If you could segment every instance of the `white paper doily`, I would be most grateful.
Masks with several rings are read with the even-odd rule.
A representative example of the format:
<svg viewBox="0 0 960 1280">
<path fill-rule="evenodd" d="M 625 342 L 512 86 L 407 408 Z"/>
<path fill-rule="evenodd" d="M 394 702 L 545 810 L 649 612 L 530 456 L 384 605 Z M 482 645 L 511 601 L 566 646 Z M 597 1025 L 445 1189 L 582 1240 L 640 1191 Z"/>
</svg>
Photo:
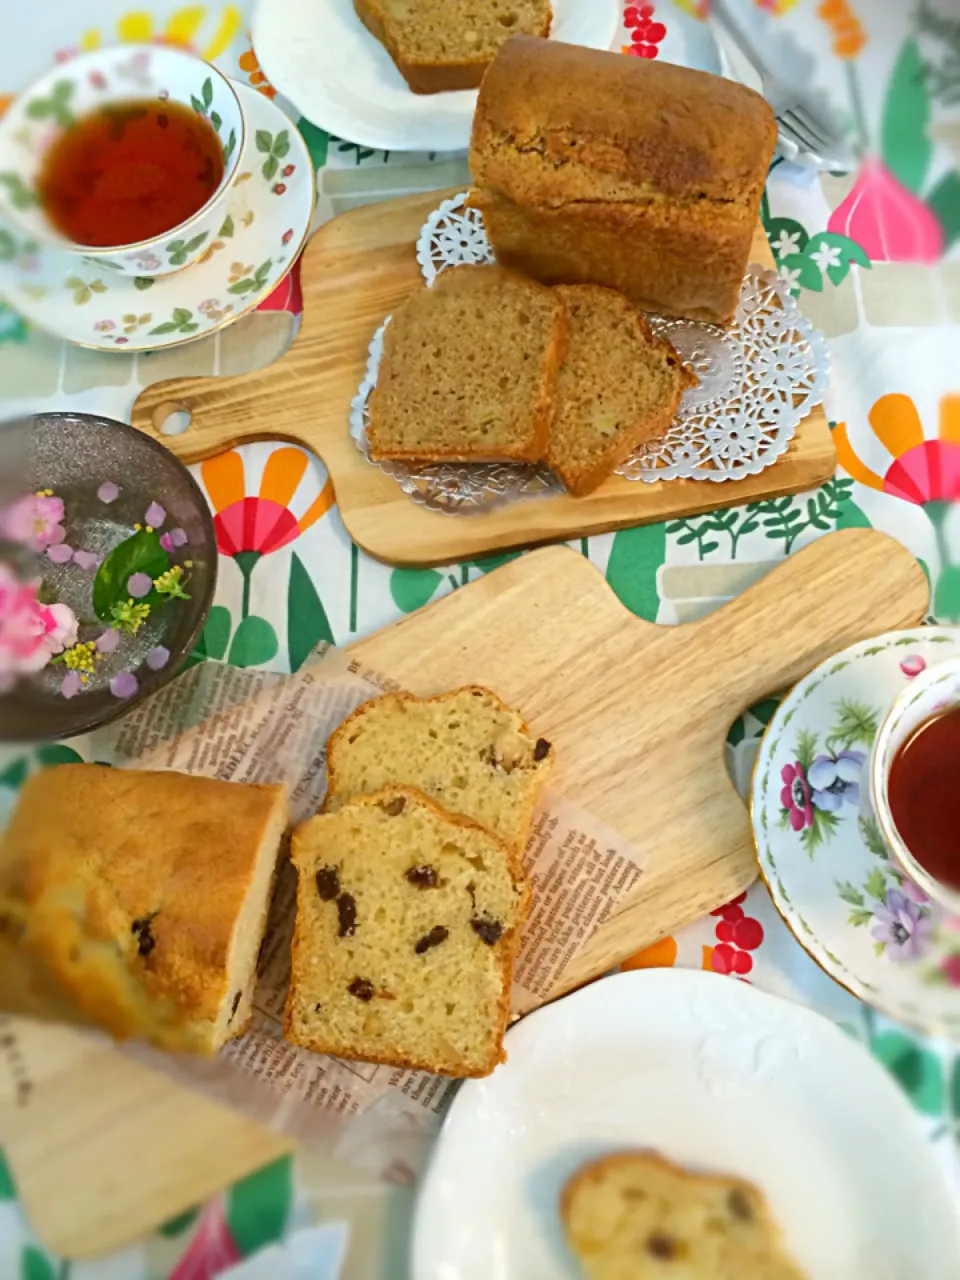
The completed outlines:
<svg viewBox="0 0 960 1280">
<path fill-rule="evenodd" d="M 616 470 L 627 479 L 649 482 L 681 478 L 721 482 L 759 473 L 784 453 L 798 425 L 822 399 L 829 376 L 829 356 L 823 336 L 801 315 L 787 283 L 775 272 L 754 264 L 747 269 L 733 325 L 726 329 L 689 320 L 649 315 L 651 327 L 670 341 L 698 375 L 700 384 L 685 393 L 675 422 L 663 438 L 648 443 Z M 435 464 L 418 468 L 408 463 L 374 463 L 398 481 L 414 500 L 432 509 L 465 515 L 510 501 L 562 492 L 562 486 L 547 469 L 511 464 Z M 424 223 L 416 253 L 428 288 L 447 266 L 494 262 L 480 211 L 466 207 L 466 192 L 444 202 Z M 366 456 L 367 399 L 375 383 L 387 319 L 371 343 L 366 376 L 351 409 L 351 433 Z"/>
</svg>

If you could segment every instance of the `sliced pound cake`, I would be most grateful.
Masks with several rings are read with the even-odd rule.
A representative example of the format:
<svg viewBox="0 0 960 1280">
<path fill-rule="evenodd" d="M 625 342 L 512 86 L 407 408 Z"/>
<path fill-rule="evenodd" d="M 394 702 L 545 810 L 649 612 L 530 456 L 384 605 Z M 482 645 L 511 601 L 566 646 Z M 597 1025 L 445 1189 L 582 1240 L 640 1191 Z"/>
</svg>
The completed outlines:
<svg viewBox="0 0 960 1280">
<path fill-rule="evenodd" d="M 328 742 L 328 791 L 324 809 L 333 813 L 355 796 L 369 794 L 393 783 L 414 786 L 443 805 L 446 809 L 473 819 L 499 836 L 518 856 L 522 855 L 536 802 L 553 766 L 554 751 L 548 740 L 531 736 L 521 715 L 484 688 L 472 686 L 423 700 L 406 693 L 388 694 L 363 704 L 339 726 Z"/>
<path fill-rule="evenodd" d="M 78 763 L 42 770 L 28 781 L 0 845 L 0 981 L 5 1009 L 42 1019 L 93 1025 L 120 1039 L 142 1038 L 164 1049 L 210 1054 L 246 1028 L 251 1016 L 258 955 L 264 933 L 277 860 L 288 821 L 285 787 L 228 782 L 169 771 L 141 771 Z"/>
<path fill-rule="evenodd" d="M 317 1052 L 458 1076 L 488 1075 L 503 1058 L 502 1043 L 507 1022 L 513 962 L 529 899 L 528 884 L 515 869 L 511 852 L 496 836 L 466 818 L 450 815 L 414 788 L 390 787 L 345 805 L 335 814 L 320 814 L 294 830 L 291 855 L 299 876 L 291 983 L 284 1020 L 285 1039 Z"/>
<path fill-rule="evenodd" d="M 552 16 L 549 0 L 373 0 L 355 0 L 355 8 L 362 22 L 386 48 L 412 92 L 424 94 L 478 87 L 497 50 L 514 33 L 545 37 L 549 33 Z"/>
<path fill-rule="evenodd" d="M 468 461 L 497 460 L 539 462 L 543 457 L 553 413 L 556 373 L 563 351 L 565 316 L 562 301 L 553 291 L 497 266 L 466 265 L 443 270 L 432 287 L 421 289 L 396 311 L 386 331 L 376 385 L 370 396 L 369 447 L 373 460 Z"/>
<path fill-rule="evenodd" d="M 751 1184 L 738 1179 L 689 1173 L 652 1152 L 616 1153 L 582 1167 L 565 1186 L 560 1207 L 568 1241 L 588 1280 L 687 1280 L 804 1280 L 804 1273 L 780 1251 L 778 1233 L 761 1194 Z"/>
<path fill-rule="evenodd" d="M 628 299 L 612 289 L 594 285 L 559 286 L 556 291 L 565 305 L 567 316 L 566 352 L 557 379 L 556 404 L 545 460 L 575 496 L 590 493 L 641 445 L 662 435 L 674 420 L 683 391 L 698 381 L 669 342 L 655 337 L 644 317 Z"/>
</svg>

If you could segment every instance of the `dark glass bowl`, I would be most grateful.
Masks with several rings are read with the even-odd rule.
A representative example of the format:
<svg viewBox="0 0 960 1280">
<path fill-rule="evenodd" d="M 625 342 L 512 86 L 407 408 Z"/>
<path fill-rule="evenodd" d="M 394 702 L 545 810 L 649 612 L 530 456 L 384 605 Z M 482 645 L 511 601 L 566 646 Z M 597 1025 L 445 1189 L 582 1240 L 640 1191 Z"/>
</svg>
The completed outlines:
<svg viewBox="0 0 960 1280">
<path fill-rule="evenodd" d="M 217 567 L 216 537 L 209 506 L 193 477 L 172 453 L 136 429 L 109 418 L 79 413 L 44 413 L 0 425 L 0 507 L 22 493 L 50 490 L 65 503 L 66 542 L 103 557 L 143 524 L 150 503 L 159 503 L 167 512 L 160 533 L 179 527 L 187 534 L 187 543 L 170 557 L 173 564 L 191 560 L 186 588 L 191 599 L 169 601 L 153 612 L 136 636 L 125 635 L 115 652 L 105 655 L 87 684 L 70 700 L 59 692 L 66 672 L 62 665 L 47 666 L 35 675 L 21 678 L 11 691 L 0 696 L 0 741 L 51 740 L 82 734 L 124 715 L 129 709 L 168 683 L 187 660 L 203 629 L 214 596 Z M 67 603 L 81 621 L 79 640 L 95 639 L 107 624 L 95 621 L 92 603 L 93 576 L 74 565 L 55 565 L 44 554 L 25 560 L 7 543 L 0 556 L 15 563 L 21 573 L 42 575 L 45 599 Z M 110 679 L 122 671 L 133 671 L 140 687 L 134 696 L 119 699 L 109 690 Z M 167 665 L 155 671 L 146 664 L 146 654 L 159 645 L 171 652 Z M 106 480 L 119 486 L 119 495 L 112 503 L 101 502 L 97 491 Z"/>
</svg>

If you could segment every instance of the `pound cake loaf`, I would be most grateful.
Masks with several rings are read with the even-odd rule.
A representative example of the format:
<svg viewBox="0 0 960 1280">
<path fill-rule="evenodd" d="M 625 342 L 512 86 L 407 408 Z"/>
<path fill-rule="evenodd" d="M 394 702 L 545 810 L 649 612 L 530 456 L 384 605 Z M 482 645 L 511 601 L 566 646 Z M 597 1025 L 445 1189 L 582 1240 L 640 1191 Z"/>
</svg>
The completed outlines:
<svg viewBox="0 0 960 1280">
<path fill-rule="evenodd" d="M 558 375 L 556 405 L 545 461 L 576 497 L 591 493 L 642 444 L 663 435 L 676 415 L 683 392 L 698 381 L 669 342 L 654 336 L 645 318 L 623 295 L 599 285 L 560 286 L 557 290 L 567 311 L 566 354 Z"/>
<path fill-rule="evenodd" d="M 549 0 L 354 0 L 357 14 L 368 29 L 385 47 L 413 93 L 424 94 L 478 87 L 498 48 L 513 34 L 524 33 L 543 38 L 548 35 L 552 18 Z"/>
<path fill-rule="evenodd" d="M 520 857 L 525 846 L 535 806 L 555 761 L 553 749 L 548 740 L 531 736 L 522 716 L 485 688 L 471 686 L 422 700 L 405 693 L 390 694 L 365 702 L 343 722 L 329 739 L 327 751 L 328 789 L 323 810 L 334 813 L 355 796 L 370 794 L 392 783 L 418 788 L 450 811 L 468 817 L 496 834 Z"/>
<path fill-rule="evenodd" d="M 251 1016 L 258 955 L 265 927 L 277 860 L 288 821 L 285 788 L 239 784 L 169 772 L 146 772 L 74 763 L 38 772 L 28 781 L 0 845 L 0 984 L 5 1008 L 28 1016 L 95 1026 L 120 1039 L 142 1038 L 164 1049 L 210 1054 L 245 1029 Z"/>
<path fill-rule="evenodd" d="M 503 1058 L 502 1044 L 508 1015 L 513 963 L 530 891 L 507 846 L 490 832 L 467 819 L 448 813 L 414 788 L 390 787 L 350 802 L 334 814 L 320 814 L 294 830 L 291 853 L 299 876 L 290 990 L 285 1011 L 284 1036 L 288 1041 L 318 1052 L 455 1076 L 488 1075 Z"/>
<path fill-rule="evenodd" d="M 376 386 L 370 396 L 369 446 L 373 460 L 469 461 L 500 460 L 537 462 L 542 458 L 552 417 L 556 371 L 562 357 L 565 318 L 562 303 L 551 290 L 496 266 L 465 265 L 444 270 L 431 288 L 422 288 L 397 310 L 386 331 Z"/>
<path fill-rule="evenodd" d="M 721 1280 L 804 1280 L 804 1273 L 781 1252 L 778 1230 L 759 1191 L 748 1182 L 733 1178 L 692 1174 L 652 1152 L 616 1153 L 583 1166 L 564 1187 L 560 1208 L 568 1241 L 588 1280 Z"/>
<path fill-rule="evenodd" d="M 620 290 L 641 308 L 725 325 L 733 316 L 757 224 L 759 205 L 777 134 L 772 109 L 760 95 L 729 80 L 662 62 L 519 36 L 506 41 L 483 81 L 474 119 L 470 159 L 476 187 L 470 202 L 480 210 L 498 262 L 548 284 L 596 283 Z"/>
</svg>

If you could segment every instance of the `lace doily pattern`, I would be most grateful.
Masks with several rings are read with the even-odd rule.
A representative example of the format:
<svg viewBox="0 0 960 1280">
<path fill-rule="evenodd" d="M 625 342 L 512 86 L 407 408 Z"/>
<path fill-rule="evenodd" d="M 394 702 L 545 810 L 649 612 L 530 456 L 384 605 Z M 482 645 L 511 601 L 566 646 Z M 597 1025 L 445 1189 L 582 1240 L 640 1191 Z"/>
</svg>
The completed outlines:
<svg viewBox="0 0 960 1280">
<path fill-rule="evenodd" d="M 759 473 L 784 453 L 797 427 L 823 397 L 829 374 L 829 356 L 823 336 L 802 316 L 786 282 L 775 272 L 752 264 L 744 280 L 733 325 L 725 329 L 693 321 L 650 315 L 652 329 L 668 339 L 699 376 L 699 385 L 686 392 L 673 425 L 662 438 L 649 442 L 617 470 L 627 479 L 650 482 L 681 478 L 721 482 Z M 432 510 L 468 515 L 513 500 L 562 492 L 562 486 L 547 469 L 511 464 L 445 464 L 414 467 L 408 463 L 374 463 L 395 479 L 414 501 Z M 494 260 L 479 211 L 467 207 L 465 193 L 446 201 L 428 217 L 417 246 L 417 256 L 428 287 L 449 266 L 490 263 Z M 366 376 L 351 411 L 351 432 L 367 458 L 367 400 L 375 382 L 387 320 L 371 344 Z"/>
</svg>

